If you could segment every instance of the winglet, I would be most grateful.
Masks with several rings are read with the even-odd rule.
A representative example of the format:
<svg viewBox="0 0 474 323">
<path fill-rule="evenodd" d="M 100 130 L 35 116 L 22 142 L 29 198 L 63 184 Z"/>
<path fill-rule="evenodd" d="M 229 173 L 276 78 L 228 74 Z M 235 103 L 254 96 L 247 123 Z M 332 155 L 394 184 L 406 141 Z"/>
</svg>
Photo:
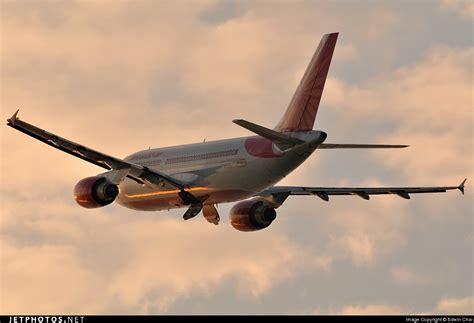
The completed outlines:
<svg viewBox="0 0 474 323">
<path fill-rule="evenodd" d="M 8 124 L 12 124 L 10 125 L 15 126 L 15 122 L 18 118 L 17 119 L 17 115 L 19 111 L 19 108 L 13 115 L 11 118 L 7 119 Z"/>
<path fill-rule="evenodd" d="M 458 187 L 458 188 L 462 193 L 464 196 L 464 189 L 465 183 L 467 179 L 468 178 L 465 178 Z"/>
</svg>

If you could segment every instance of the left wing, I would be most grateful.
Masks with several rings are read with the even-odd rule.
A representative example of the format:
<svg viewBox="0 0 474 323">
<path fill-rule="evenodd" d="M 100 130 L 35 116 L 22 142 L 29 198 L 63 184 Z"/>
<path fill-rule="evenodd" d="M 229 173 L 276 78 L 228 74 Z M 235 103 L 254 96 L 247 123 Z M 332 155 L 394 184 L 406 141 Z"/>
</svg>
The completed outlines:
<svg viewBox="0 0 474 323">
<path fill-rule="evenodd" d="M 132 163 L 97 151 L 61 137 L 21 120 L 17 116 L 18 110 L 14 115 L 7 120 L 7 125 L 57 149 L 111 171 L 116 171 L 121 176 L 117 180 L 121 180 L 125 177 L 132 179 L 141 184 L 161 186 L 165 185 L 180 189 L 185 201 L 190 203 L 195 202 L 195 198 L 189 192 L 183 191 L 190 186 L 159 171 L 149 169 L 148 167 Z"/>
<path fill-rule="evenodd" d="M 376 195 L 387 194 L 396 195 L 405 199 L 410 199 L 410 194 L 423 193 L 438 193 L 456 189 L 460 190 L 464 195 L 464 186 L 467 179 L 464 179 L 459 186 L 421 187 L 377 187 L 357 188 L 341 187 L 343 188 L 327 187 L 309 187 L 287 186 L 275 186 L 256 194 L 255 196 L 263 197 L 268 200 L 279 206 L 284 202 L 289 195 L 315 195 L 325 201 L 329 201 L 329 195 L 354 195 L 369 201 L 370 195 Z"/>
</svg>

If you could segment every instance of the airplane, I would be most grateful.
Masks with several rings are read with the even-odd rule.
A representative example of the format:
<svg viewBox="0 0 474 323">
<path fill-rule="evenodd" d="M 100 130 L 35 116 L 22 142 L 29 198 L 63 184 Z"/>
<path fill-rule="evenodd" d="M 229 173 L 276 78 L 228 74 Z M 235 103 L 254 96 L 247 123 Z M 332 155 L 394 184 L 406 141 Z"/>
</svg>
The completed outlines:
<svg viewBox="0 0 474 323">
<path fill-rule="evenodd" d="M 217 225 L 221 219 L 215 205 L 228 202 L 238 202 L 230 209 L 229 220 L 234 229 L 246 232 L 267 228 L 276 218 L 276 211 L 290 195 L 312 195 L 328 202 L 331 195 L 354 195 L 366 200 L 372 195 L 390 194 L 409 200 L 412 193 L 435 193 L 458 189 L 464 194 L 465 178 L 459 186 L 421 187 L 327 187 L 273 186 L 303 163 L 315 150 L 334 149 L 357 149 L 404 148 L 408 145 L 364 144 L 342 144 L 324 143 L 327 135 L 323 130 L 312 130 L 339 33 L 331 33 L 323 36 L 284 114 L 278 124 L 272 129 L 241 119 L 233 120 L 234 123 L 254 133 L 252 136 L 145 150 L 134 153 L 123 159 L 117 158 L 84 146 L 44 130 L 19 119 L 18 110 L 7 121 L 7 125 L 55 148 L 103 168 L 106 172 L 80 180 L 74 187 L 74 198 L 79 205 L 86 208 L 100 208 L 115 202 L 130 209 L 145 211 L 156 211 L 187 207 L 183 219 L 188 220 L 202 212 L 207 221 Z"/>
</svg>

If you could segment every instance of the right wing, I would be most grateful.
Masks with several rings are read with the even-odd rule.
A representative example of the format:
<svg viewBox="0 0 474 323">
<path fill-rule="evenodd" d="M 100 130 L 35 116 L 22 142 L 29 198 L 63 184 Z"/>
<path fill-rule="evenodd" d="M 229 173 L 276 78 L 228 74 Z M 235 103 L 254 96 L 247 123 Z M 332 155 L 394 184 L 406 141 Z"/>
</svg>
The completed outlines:
<svg viewBox="0 0 474 323">
<path fill-rule="evenodd" d="M 117 180 L 122 180 L 125 176 L 132 179 L 141 184 L 161 185 L 165 185 L 180 189 L 182 191 L 189 186 L 182 182 L 158 171 L 149 169 L 148 167 L 132 163 L 97 151 L 86 147 L 39 128 L 21 120 L 17 117 L 18 109 L 15 114 L 7 120 L 7 125 L 57 149 L 111 171 L 119 171 L 121 177 Z M 186 196 L 192 200 L 191 193 L 185 192 Z"/>
<path fill-rule="evenodd" d="M 408 145 L 398 145 L 376 144 L 339 144 L 323 143 L 318 146 L 318 149 L 362 149 L 383 148 L 405 148 L 410 146 Z"/>
<path fill-rule="evenodd" d="M 438 193 L 458 189 L 464 194 L 464 186 L 467 179 L 464 179 L 459 186 L 421 187 L 368 187 L 364 188 L 358 187 L 353 188 L 347 187 L 310 187 L 288 186 L 279 186 L 271 187 L 255 195 L 262 197 L 270 201 L 279 206 L 284 202 L 289 195 L 312 195 L 317 196 L 323 200 L 328 201 L 330 195 L 354 195 L 369 201 L 370 195 L 378 195 L 389 194 L 398 196 L 407 199 L 411 199 L 409 194 L 422 193 Z"/>
</svg>

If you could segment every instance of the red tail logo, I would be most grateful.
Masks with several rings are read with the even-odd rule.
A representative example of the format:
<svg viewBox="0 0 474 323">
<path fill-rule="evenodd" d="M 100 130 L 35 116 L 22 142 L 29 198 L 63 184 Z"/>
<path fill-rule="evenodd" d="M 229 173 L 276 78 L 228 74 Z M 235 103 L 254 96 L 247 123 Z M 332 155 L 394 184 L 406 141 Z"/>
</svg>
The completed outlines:
<svg viewBox="0 0 474 323">
<path fill-rule="evenodd" d="M 322 94 L 338 35 L 338 33 L 332 33 L 323 36 L 315 53 L 309 64 L 303 77 L 283 117 L 275 128 L 275 130 L 280 132 L 297 131 L 305 131 L 312 130 Z"/>
</svg>

